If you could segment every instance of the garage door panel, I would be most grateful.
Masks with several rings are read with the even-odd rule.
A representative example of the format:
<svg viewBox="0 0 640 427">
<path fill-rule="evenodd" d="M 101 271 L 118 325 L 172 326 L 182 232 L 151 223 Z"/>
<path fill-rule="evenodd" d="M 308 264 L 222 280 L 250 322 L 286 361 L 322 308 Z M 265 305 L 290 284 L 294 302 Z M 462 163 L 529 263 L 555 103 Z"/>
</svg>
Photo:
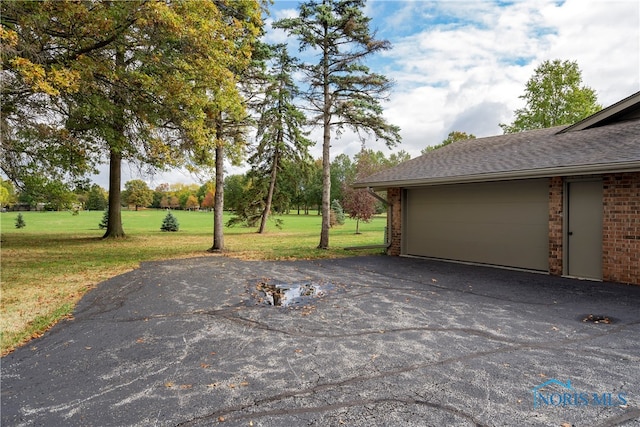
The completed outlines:
<svg viewBox="0 0 640 427">
<path fill-rule="evenodd" d="M 528 224 L 527 216 L 523 217 L 521 212 L 524 210 L 545 219 L 545 227 L 548 211 L 546 207 L 540 207 L 540 202 L 534 203 L 522 203 L 518 204 L 508 203 L 500 203 L 492 205 L 488 204 L 460 204 L 433 205 L 423 216 L 424 220 L 430 220 L 436 222 L 440 222 L 445 217 L 447 223 L 470 224 Z M 474 217 L 469 217 L 469 211 L 474 211 Z"/>
<path fill-rule="evenodd" d="M 548 270 L 548 187 L 546 179 L 529 181 L 457 185 L 408 190 L 405 231 L 406 254 L 542 270 Z"/>
<path fill-rule="evenodd" d="M 435 224 L 439 232 L 430 234 L 424 233 L 415 237 L 419 240 L 430 243 L 423 248 L 424 252 L 412 254 L 433 257 L 511 266 L 525 268 L 546 269 L 546 260 L 539 264 L 529 264 L 527 260 L 523 262 L 519 260 L 523 252 L 522 243 L 528 242 L 524 251 L 534 250 L 539 253 L 547 254 L 548 241 L 537 237 L 546 235 L 546 227 L 527 226 L 525 231 L 522 225 L 502 226 L 491 225 L 491 229 L 478 230 L 478 224 L 456 225 L 458 229 L 456 234 L 447 233 L 449 224 Z"/>
</svg>

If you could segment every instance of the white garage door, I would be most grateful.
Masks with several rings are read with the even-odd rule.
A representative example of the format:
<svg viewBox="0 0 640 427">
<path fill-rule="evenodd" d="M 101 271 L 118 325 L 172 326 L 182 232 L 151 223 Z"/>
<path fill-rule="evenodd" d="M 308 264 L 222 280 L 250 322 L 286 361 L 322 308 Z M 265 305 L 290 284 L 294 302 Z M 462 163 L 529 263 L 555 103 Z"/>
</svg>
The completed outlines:
<svg viewBox="0 0 640 427">
<path fill-rule="evenodd" d="M 548 179 L 533 180 L 435 186 L 407 190 L 403 234 L 404 254 L 548 271 Z"/>
</svg>

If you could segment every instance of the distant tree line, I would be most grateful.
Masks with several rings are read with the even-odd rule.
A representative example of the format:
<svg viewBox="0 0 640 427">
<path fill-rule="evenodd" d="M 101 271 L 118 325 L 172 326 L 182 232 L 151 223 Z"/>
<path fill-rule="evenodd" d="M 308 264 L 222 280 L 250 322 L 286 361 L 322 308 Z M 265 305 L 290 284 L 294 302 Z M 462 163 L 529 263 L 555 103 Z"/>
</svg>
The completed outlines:
<svg viewBox="0 0 640 427">
<path fill-rule="evenodd" d="M 10 208 L 18 204 L 34 211 L 37 206 L 46 206 L 46 210 L 69 210 L 76 206 L 83 210 L 105 210 L 108 205 L 108 191 L 89 180 L 79 180 L 70 185 L 58 181 L 56 186 L 43 187 L 35 186 L 17 190 L 9 180 L 1 180 L 2 206 Z M 322 192 L 322 159 L 308 160 L 297 162 L 285 162 L 281 165 L 272 197 L 272 212 L 278 214 L 290 213 L 306 215 L 321 214 Z M 185 210 L 211 210 L 214 206 L 215 182 L 210 181 L 203 184 L 163 183 L 151 189 L 144 180 L 135 179 L 125 182 L 121 206 L 136 210 L 142 208 Z M 332 187 L 331 198 L 344 205 L 352 190 L 350 186 L 355 179 L 396 165 L 410 158 L 409 154 L 402 150 L 387 156 L 382 152 L 364 148 L 352 158 L 345 154 L 338 155 L 332 163 L 331 174 Z M 224 181 L 224 210 L 234 213 L 241 219 L 234 224 L 258 225 L 266 205 L 270 182 L 262 178 L 251 168 L 246 173 L 227 176 Z M 375 210 L 380 211 L 379 201 L 378 206 Z"/>
</svg>

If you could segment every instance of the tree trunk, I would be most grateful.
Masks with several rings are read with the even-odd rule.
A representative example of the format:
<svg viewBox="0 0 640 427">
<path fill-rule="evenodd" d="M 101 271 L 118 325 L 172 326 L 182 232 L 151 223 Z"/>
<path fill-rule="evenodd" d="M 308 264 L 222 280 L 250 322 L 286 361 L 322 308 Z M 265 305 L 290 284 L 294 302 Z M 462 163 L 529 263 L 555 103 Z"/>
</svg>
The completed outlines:
<svg viewBox="0 0 640 427">
<path fill-rule="evenodd" d="M 214 221 L 213 246 L 208 250 L 211 252 L 220 252 L 224 250 L 224 237 L 223 230 L 224 222 L 223 218 L 224 206 L 224 149 L 221 141 L 219 141 L 215 150 L 215 166 L 216 174 L 214 198 Z"/>
<path fill-rule="evenodd" d="M 323 144 L 323 178 L 322 201 L 322 221 L 320 241 L 318 249 L 329 249 L 330 212 L 330 192 L 331 188 L 330 171 L 330 148 L 331 136 L 330 132 L 331 112 L 331 105 L 329 79 L 329 53 L 328 32 L 328 24 L 324 23 L 324 30 L 323 63 Z"/>
<path fill-rule="evenodd" d="M 265 230 L 266 224 L 271 207 L 273 195 L 275 188 L 276 180 L 277 176 L 277 172 L 279 157 L 279 153 L 277 148 L 276 148 L 273 159 L 271 175 L 269 188 L 266 201 L 265 208 L 263 212 L 260 227 L 258 233 L 262 234 Z"/>
<path fill-rule="evenodd" d="M 359 218 L 356 218 L 356 230 L 355 234 L 360 234 L 359 229 Z"/>
<path fill-rule="evenodd" d="M 107 224 L 107 228 L 103 238 L 117 238 L 125 236 L 122 225 L 121 216 L 120 196 L 121 192 L 121 154 L 112 149 L 110 153 L 109 174 L 108 220 Z"/>
<path fill-rule="evenodd" d="M 116 108 L 114 120 L 112 124 L 115 138 L 110 145 L 109 184 L 109 205 L 107 229 L 103 238 L 119 238 L 125 236 L 121 219 L 121 175 L 122 149 L 125 143 L 125 138 L 124 109 L 125 101 L 119 88 L 115 87 L 111 95 Z M 116 69 L 123 69 L 125 66 L 125 56 L 123 46 L 117 46 L 115 56 L 115 65 Z"/>
</svg>

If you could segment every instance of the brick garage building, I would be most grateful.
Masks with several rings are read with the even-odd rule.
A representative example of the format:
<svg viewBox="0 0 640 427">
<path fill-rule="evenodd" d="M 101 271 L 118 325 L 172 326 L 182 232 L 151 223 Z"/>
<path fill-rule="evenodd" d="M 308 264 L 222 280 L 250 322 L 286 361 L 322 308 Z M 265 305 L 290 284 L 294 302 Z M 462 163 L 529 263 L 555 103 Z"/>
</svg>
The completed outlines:
<svg viewBox="0 0 640 427">
<path fill-rule="evenodd" d="M 541 271 L 557 275 L 635 284 L 640 284 L 640 91 L 574 125 L 456 142 L 357 182 L 356 187 L 386 190 L 389 203 L 388 255 L 416 256 Z"/>
</svg>

